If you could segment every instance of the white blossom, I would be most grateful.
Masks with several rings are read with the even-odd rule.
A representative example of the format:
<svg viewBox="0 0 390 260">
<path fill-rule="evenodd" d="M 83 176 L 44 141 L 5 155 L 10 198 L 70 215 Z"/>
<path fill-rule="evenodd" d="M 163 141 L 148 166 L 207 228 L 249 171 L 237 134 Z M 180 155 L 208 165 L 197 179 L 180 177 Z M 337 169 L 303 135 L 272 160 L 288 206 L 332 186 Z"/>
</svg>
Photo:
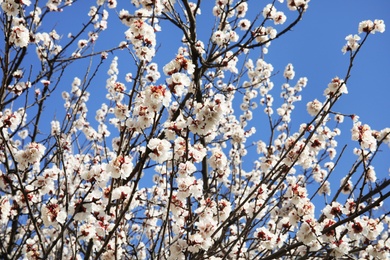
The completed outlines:
<svg viewBox="0 0 390 260">
<path fill-rule="evenodd" d="M 154 138 L 149 141 L 147 147 L 151 150 L 150 157 L 152 159 L 159 163 L 162 163 L 171 158 L 172 156 L 170 149 L 171 149 L 171 144 L 169 141 L 165 140 L 161 140 L 157 138 Z"/>
<path fill-rule="evenodd" d="M 27 28 L 22 24 L 18 24 L 20 25 L 13 26 L 10 33 L 9 40 L 11 43 L 18 47 L 27 47 L 27 46 L 29 43 L 29 32 Z"/>
</svg>

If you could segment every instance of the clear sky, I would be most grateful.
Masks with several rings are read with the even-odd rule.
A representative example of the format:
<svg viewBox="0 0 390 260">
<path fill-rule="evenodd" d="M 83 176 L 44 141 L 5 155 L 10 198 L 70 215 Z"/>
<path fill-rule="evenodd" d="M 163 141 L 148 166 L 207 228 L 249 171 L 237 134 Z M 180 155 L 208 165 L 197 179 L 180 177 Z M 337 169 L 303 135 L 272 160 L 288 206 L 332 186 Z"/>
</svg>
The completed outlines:
<svg viewBox="0 0 390 260">
<path fill-rule="evenodd" d="M 355 63 L 349 85 L 349 94 L 343 98 L 343 107 L 346 113 L 355 113 L 361 116 L 361 120 L 369 122 L 375 127 L 382 128 L 390 124 L 390 116 L 384 117 L 385 111 L 390 111 L 390 103 L 387 99 L 390 95 L 390 89 L 387 85 L 390 74 L 390 0 L 330 0 L 322 1 L 312 0 L 309 4 L 309 9 L 304 15 L 302 20 L 293 30 L 271 44 L 269 52 L 265 59 L 272 63 L 276 70 L 283 71 L 286 64 L 290 62 L 294 65 L 297 77 L 306 76 L 309 80 L 308 90 L 304 93 L 307 98 L 320 98 L 327 83 L 335 76 L 344 77 L 349 59 L 347 54 L 343 56 L 341 49 L 345 42 L 344 38 L 349 34 L 357 34 L 358 25 L 360 21 L 370 19 L 383 19 L 388 26 L 385 33 L 372 35 L 359 55 Z M 74 8 L 65 9 L 63 14 L 54 12 L 51 16 L 54 22 L 49 28 L 55 28 L 66 38 L 67 32 L 71 32 L 80 27 L 79 15 L 84 22 L 90 5 L 95 3 L 94 1 L 76 2 Z M 175 35 L 171 27 L 167 28 L 163 26 L 162 31 L 157 34 L 157 40 L 162 44 L 156 56 L 156 61 L 164 60 L 169 61 L 176 52 L 176 47 L 181 44 L 176 42 L 181 39 L 181 35 Z M 113 12 L 110 12 L 109 26 L 107 31 L 103 32 L 97 46 L 96 50 L 109 46 L 114 46 L 123 36 L 126 27 L 121 25 L 116 19 Z M 214 4 L 214 0 L 202 0 L 202 14 L 199 18 L 198 23 L 201 31 L 210 31 L 213 20 L 209 20 L 211 11 L 208 7 Z M 257 12 L 266 5 L 267 1 L 248 0 L 250 8 L 248 15 L 249 17 L 252 9 Z M 276 5 L 279 9 L 286 12 L 287 18 L 286 24 L 294 18 L 293 12 L 287 10 L 286 3 Z M 129 1 L 119 2 L 117 12 L 123 7 L 131 12 L 135 10 Z M 377 117 L 372 115 L 376 111 Z"/>
<path fill-rule="evenodd" d="M 335 110 L 347 114 L 358 114 L 362 122 L 368 124 L 373 128 L 379 130 L 390 126 L 390 85 L 390 0 L 329 0 L 323 1 L 312 0 L 302 20 L 293 30 L 271 44 L 269 52 L 265 57 L 266 61 L 273 64 L 275 71 L 282 73 L 286 65 L 291 62 L 294 66 L 296 74 L 294 82 L 300 77 L 307 77 L 309 82 L 302 94 L 303 100 L 296 104 L 296 110 L 293 116 L 293 124 L 297 127 L 302 123 L 307 122 L 310 117 L 306 111 L 306 103 L 316 98 L 320 101 L 324 100 L 323 92 L 327 85 L 333 77 L 338 76 L 343 79 L 348 68 L 349 58 L 348 54 L 343 55 L 341 49 L 346 42 L 345 37 L 350 34 L 358 34 L 358 23 L 363 20 L 383 19 L 387 27 L 385 33 L 371 35 L 356 60 L 348 84 L 349 94 L 342 97 Z M 157 41 L 161 43 L 155 61 L 160 63 L 160 70 L 170 60 L 174 57 L 180 44 L 181 35 L 176 33 L 171 27 L 165 27 L 163 23 L 162 31 L 157 34 Z M 114 13 L 110 11 L 109 27 L 101 36 L 95 50 L 101 50 L 104 45 L 115 46 L 123 38 L 126 27 L 115 21 Z M 350 141 L 351 137 L 350 130 L 352 123 L 347 118 L 342 128 L 342 136 L 338 139 L 341 147 L 344 143 L 348 143 L 348 159 L 337 168 L 345 176 L 345 171 L 350 169 L 355 157 L 350 156 L 352 149 L 358 145 Z M 78 19 L 69 19 L 64 17 L 73 16 L 77 18 L 74 7 L 60 14 L 56 13 L 51 16 L 58 21 L 58 31 L 66 37 L 68 31 L 79 25 Z M 213 22 L 209 6 L 214 5 L 215 0 L 204 0 L 201 5 L 202 13 L 198 21 L 199 29 L 206 32 L 210 32 Z M 387 177 L 390 164 L 389 153 L 387 149 L 374 163 L 378 176 Z M 129 66 L 119 68 L 121 77 L 134 68 L 130 56 L 118 52 L 120 64 Z M 249 0 L 250 10 L 248 14 L 249 17 L 260 10 L 266 5 L 267 1 Z M 101 78 L 97 78 L 94 85 L 104 97 L 106 74 L 103 69 Z M 75 3 L 78 11 L 84 18 L 92 2 Z M 277 5 L 277 8 L 285 12 L 287 16 L 287 23 L 295 18 L 294 13 L 288 10 L 285 3 Z M 119 4 L 117 9 L 118 13 L 122 7 L 128 9 L 130 13 L 135 10 L 128 0 Z M 94 98 L 90 103 L 90 117 L 94 116 L 94 108 L 102 103 Z M 74 76 L 82 77 L 77 67 L 69 75 L 73 74 L 65 88 L 69 89 Z M 279 95 L 280 85 L 276 84 L 274 93 L 275 97 Z M 246 162 L 250 163 L 251 158 L 247 158 Z M 69 20 L 64 25 L 64 18 Z M 91 92 L 94 97 L 98 92 Z M 209 34 L 204 36 L 205 42 Z M 114 57 L 110 54 L 109 61 Z"/>
<path fill-rule="evenodd" d="M 375 127 L 382 128 L 390 124 L 390 116 L 384 117 L 384 111 L 390 111 L 390 103 L 387 99 L 390 94 L 390 89 L 387 82 L 390 75 L 390 0 L 332 0 L 320 1 L 312 0 L 309 4 L 309 9 L 304 15 L 302 20 L 293 30 L 271 44 L 269 52 L 265 59 L 274 64 L 275 69 L 282 71 L 287 63 L 293 63 L 297 76 L 306 76 L 309 80 L 308 90 L 304 93 L 306 97 L 318 98 L 322 96 L 323 90 L 328 82 L 335 76 L 344 77 L 349 59 L 347 54 L 343 56 L 341 49 L 345 42 L 344 38 L 349 34 L 357 34 L 358 25 L 360 21 L 370 19 L 383 19 L 388 25 L 386 32 L 381 34 L 372 35 L 359 55 L 355 63 L 349 85 L 349 94 L 343 98 L 343 107 L 346 113 L 355 113 L 361 116 L 361 120 L 369 122 Z M 156 61 L 163 60 L 169 61 L 176 52 L 177 41 L 181 38 L 181 35 L 174 35 L 174 31 L 163 26 L 162 31 L 157 34 L 157 38 L 162 44 L 156 56 Z M 104 39 L 100 46 L 105 44 L 109 46 L 121 39 L 126 28 L 116 21 L 114 13 L 110 12 L 109 26 L 107 31 L 103 32 L 99 41 Z M 56 28 L 63 26 L 64 38 L 66 33 L 80 27 L 80 19 L 69 19 L 69 15 L 75 15 L 75 8 L 71 8 L 62 14 L 55 13 L 51 16 L 57 21 Z M 202 1 L 202 14 L 198 22 L 201 31 L 210 31 L 212 22 L 210 15 L 211 11 L 208 7 L 213 4 L 214 0 Z M 92 2 L 74 3 L 83 18 Z M 248 0 L 250 10 L 258 11 L 257 6 L 262 9 L 267 2 Z M 286 24 L 294 18 L 293 12 L 287 10 L 286 3 L 277 5 L 278 9 L 285 11 L 287 18 Z M 136 9 L 127 1 L 118 5 L 118 13 L 122 7 L 127 9 L 131 12 Z M 373 111 L 378 111 L 378 116 L 373 117 Z M 63 23 L 65 16 L 67 21 Z"/>
<path fill-rule="evenodd" d="M 293 63 L 296 71 L 296 76 L 308 76 L 308 85 L 302 94 L 303 100 L 297 107 L 297 111 L 304 113 L 306 103 L 315 98 L 323 100 L 323 92 L 328 83 L 334 76 L 345 77 L 347 71 L 349 60 L 348 54 L 343 55 L 341 49 L 345 42 L 345 37 L 350 34 L 357 34 L 359 21 L 370 19 L 383 19 L 387 26 L 386 31 L 382 34 L 371 35 L 358 55 L 355 61 L 350 78 L 347 85 L 349 93 L 343 96 L 335 108 L 337 111 L 347 114 L 358 114 L 362 122 L 370 125 L 373 129 L 380 130 L 386 127 L 390 127 L 390 11 L 390 1 L 384 0 L 374 0 L 370 1 L 358 0 L 329 0 L 325 1 L 311 1 L 307 12 L 300 23 L 294 28 L 292 32 L 280 40 L 272 43 L 268 57 L 275 65 L 280 64 L 281 67 L 288 62 Z M 338 139 L 340 147 L 345 143 L 349 145 L 342 164 L 338 167 L 336 172 L 344 176 L 356 157 L 351 155 L 351 150 L 359 144 L 351 141 L 350 129 L 352 125 L 351 120 L 346 119 L 342 127 L 342 136 Z M 377 157 L 374 164 L 378 177 L 388 177 L 390 164 L 389 147 L 383 145 L 384 152 Z"/>
<path fill-rule="evenodd" d="M 284 61 L 293 62 L 297 75 L 302 75 L 309 77 L 309 83 L 306 95 L 319 98 L 328 81 L 335 76 L 345 77 L 347 66 L 349 61 L 348 54 L 343 55 L 341 49 L 345 42 L 344 38 L 350 34 L 357 34 L 357 27 L 360 21 L 370 19 L 383 19 L 387 25 L 385 33 L 372 35 L 356 59 L 348 86 L 349 94 L 344 96 L 338 107 L 346 113 L 354 113 L 359 115 L 361 120 L 379 129 L 390 126 L 390 104 L 389 100 L 390 94 L 390 85 L 389 81 L 390 71 L 390 1 L 384 0 L 374 0 L 370 1 L 358 0 L 329 0 L 325 1 L 313 1 L 309 2 L 309 8 L 302 21 L 294 28 L 293 32 L 285 36 L 282 40 L 273 42 L 269 55 L 276 63 Z"/>
<path fill-rule="evenodd" d="M 302 22 L 297 25 L 290 34 L 272 44 L 268 57 L 273 61 L 274 66 L 282 65 L 288 62 L 293 63 L 296 71 L 296 76 L 305 76 L 309 78 L 308 85 L 302 94 L 303 100 L 301 104 L 297 104 L 297 111 L 302 111 L 298 115 L 306 116 L 304 103 L 315 98 L 323 100 L 323 92 L 330 79 L 336 76 L 344 78 L 347 71 L 349 60 L 348 54 L 343 55 L 341 49 L 345 42 L 345 37 L 350 34 L 357 34 L 358 25 L 360 21 L 370 19 L 383 19 L 387 26 L 386 31 L 382 34 L 371 35 L 358 55 L 355 61 L 350 78 L 347 85 L 349 93 L 343 96 L 335 107 L 337 111 L 347 114 L 358 114 L 362 123 L 368 123 L 373 129 L 381 130 L 386 127 L 390 127 L 390 84 L 389 80 L 390 74 L 390 1 L 384 0 L 365 1 L 361 0 L 330 0 L 326 1 L 311 1 L 307 12 L 303 18 Z M 342 160 L 336 169 L 331 180 L 333 193 L 337 188 L 341 177 L 346 175 L 356 158 L 352 153 L 352 149 L 359 145 L 351 140 L 350 129 L 352 125 L 351 120 L 346 119 L 341 126 L 342 134 L 338 140 L 339 144 L 338 153 L 344 144 L 348 145 Z M 382 146 L 383 152 L 379 154 L 373 162 L 378 178 L 388 178 L 390 164 L 389 147 Z M 296 116 L 297 122 L 301 124 L 300 116 Z M 389 210 L 388 206 L 383 206 Z"/>
</svg>

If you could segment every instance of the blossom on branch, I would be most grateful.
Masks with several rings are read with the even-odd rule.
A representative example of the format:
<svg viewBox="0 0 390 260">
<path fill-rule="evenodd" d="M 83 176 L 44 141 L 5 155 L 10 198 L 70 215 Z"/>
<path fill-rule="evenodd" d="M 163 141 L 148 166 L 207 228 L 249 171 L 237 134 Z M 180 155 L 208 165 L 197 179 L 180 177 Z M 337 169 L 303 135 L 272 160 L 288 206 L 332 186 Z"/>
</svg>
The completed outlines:
<svg viewBox="0 0 390 260">
<path fill-rule="evenodd" d="M 389 201 L 390 179 L 382 174 L 381 156 L 387 151 L 382 147 L 390 144 L 390 128 L 375 130 L 341 105 L 349 85 L 357 56 L 373 33 L 386 31 L 383 20 L 361 21 L 357 34 L 347 35 L 343 51 L 349 61 L 344 78 L 334 77 L 324 91 L 324 100 L 302 96 L 304 88 L 311 87 L 306 77 L 285 59 L 294 60 L 284 55 L 270 56 L 272 42 L 286 39 L 285 34 L 294 33 L 297 24 L 306 21 L 309 0 L 280 0 L 269 3 L 241 0 L 192 1 L 162 0 L 98 0 L 89 7 L 88 1 L 50 0 L 45 2 L 25 0 L 1 0 L 3 41 L 0 53 L 0 68 L 3 77 L 0 89 L 0 231 L 0 259 L 83 259 L 272 259 L 366 259 L 371 258 L 386 259 L 390 257 L 390 213 L 383 210 Z M 359 144 L 354 149 L 345 144 L 345 124 L 351 122 L 351 139 Z M 348 153 L 355 161 L 348 165 Z M 61 23 L 71 20 L 72 27 Z M 306 109 L 310 117 L 300 113 Z"/>
<path fill-rule="evenodd" d="M 172 154 L 170 150 L 171 148 L 171 144 L 169 141 L 165 140 L 161 140 L 157 138 L 152 138 L 154 139 L 149 140 L 147 147 L 152 151 L 150 154 L 150 158 L 154 160 L 159 163 L 163 163 L 164 162 L 172 157 Z"/>
</svg>

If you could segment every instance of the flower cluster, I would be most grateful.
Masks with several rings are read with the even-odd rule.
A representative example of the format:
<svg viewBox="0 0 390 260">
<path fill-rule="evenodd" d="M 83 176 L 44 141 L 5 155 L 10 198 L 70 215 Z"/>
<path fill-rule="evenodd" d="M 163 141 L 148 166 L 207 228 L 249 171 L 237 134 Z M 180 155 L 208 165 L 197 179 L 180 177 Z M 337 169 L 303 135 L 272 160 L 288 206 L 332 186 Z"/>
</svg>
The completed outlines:
<svg viewBox="0 0 390 260">
<path fill-rule="evenodd" d="M 187 123 L 191 132 L 201 135 L 206 135 L 211 133 L 220 122 L 223 115 L 226 110 L 225 108 L 227 104 L 224 96 L 219 94 L 215 94 L 214 100 L 209 100 L 204 103 L 194 103 L 194 110 L 195 118 L 189 117 Z"/>
<path fill-rule="evenodd" d="M 288 0 L 287 3 L 288 8 L 293 11 L 298 10 L 306 11 L 308 7 L 308 2 L 309 4 L 310 0 Z"/>
<path fill-rule="evenodd" d="M 209 163 L 211 168 L 215 171 L 216 171 L 216 174 L 218 181 L 225 181 L 228 179 L 230 172 L 227 156 L 223 153 L 223 151 L 217 148 L 213 148 L 211 152 L 211 155 L 209 159 Z"/>
<path fill-rule="evenodd" d="M 332 80 L 328 85 L 324 92 L 324 95 L 329 97 L 338 96 L 342 94 L 347 94 L 348 92 L 345 82 L 341 79 L 337 77 L 336 77 L 332 79 Z"/>
<path fill-rule="evenodd" d="M 377 141 L 375 137 L 375 132 L 372 131 L 369 125 L 365 124 L 363 126 L 361 122 L 356 122 L 351 130 L 352 134 L 352 140 L 357 141 L 358 141 L 362 149 L 368 149 L 372 152 L 376 150 L 377 146 Z"/>
<path fill-rule="evenodd" d="M 17 24 L 19 25 L 15 25 L 11 28 L 11 32 L 9 36 L 9 41 L 17 47 L 26 47 L 29 43 L 29 34 L 30 36 L 28 29 L 22 24 Z"/>
<path fill-rule="evenodd" d="M 172 93 L 180 97 L 181 96 L 184 94 L 186 94 L 186 89 L 191 83 L 190 79 L 186 74 L 178 72 L 171 74 L 171 77 L 166 80 L 168 85 L 169 90 L 170 89 Z"/>
<path fill-rule="evenodd" d="M 171 144 L 170 142 L 166 140 L 162 140 L 155 138 L 154 138 L 149 141 L 147 147 L 151 150 L 150 157 L 152 159 L 159 163 L 163 163 L 164 162 L 172 157 L 172 154 L 170 150 L 171 148 Z"/>
<path fill-rule="evenodd" d="M 360 45 L 358 43 L 361 39 L 358 35 L 354 34 L 356 35 L 349 34 L 345 39 L 347 42 L 345 46 L 343 46 L 342 51 L 344 54 L 349 51 L 356 51 Z"/>
<path fill-rule="evenodd" d="M 168 107 L 171 100 L 171 93 L 167 90 L 166 86 L 161 85 L 155 86 L 153 85 L 146 88 L 144 94 L 144 100 L 145 104 L 152 112 L 156 112 L 160 110 L 162 106 L 167 107 Z"/>
<path fill-rule="evenodd" d="M 277 33 L 276 29 L 275 29 L 272 27 L 265 27 L 261 26 L 252 32 L 253 37 L 255 38 L 256 42 L 261 43 L 266 43 L 265 47 L 266 46 L 267 48 L 270 44 L 270 40 L 274 39 L 276 37 Z"/>
<path fill-rule="evenodd" d="M 374 34 L 377 32 L 382 33 L 385 31 L 385 25 L 383 20 L 379 20 L 377 19 L 373 21 L 369 20 L 366 20 L 359 23 L 358 30 L 359 33 L 363 33 L 362 32 Z"/>
<path fill-rule="evenodd" d="M 164 74 L 168 76 L 168 75 L 172 75 L 183 70 L 186 70 L 189 75 L 193 74 L 195 66 L 190 59 L 186 58 L 185 54 L 179 53 L 177 56 L 163 67 Z"/>
<path fill-rule="evenodd" d="M 0 128 L 4 129 L 8 129 L 12 132 L 14 131 L 24 123 L 27 116 L 25 109 L 21 108 L 19 110 L 13 111 L 9 109 L 6 109 L 2 112 L 0 112 Z"/>
<path fill-rule="evenodd" d="M 366 20 L 361 22 L 360 21 L 358 28 L 358 33 L 375 34 L 376 32 L 383 33 L 385 30 L 385 25 L 383 20 L 374 20 L 374 22 L 370 20 Z M 359 42 L 361 39 L 358 35 L 354 35 L 350 34 L 344 39 L 348 42 L 343 46 L 342 51 L 345 55 L 346 52 L 352 52 L 356 51 L 359 47 L 360 46 Z"/>
<path fill-rule="evenodd" d="M 129 18 L 129 14 L 126 10 L 122 10 L 119 15 L 122 22 L 130 27 L 125 33 L 126 38 L 132 45 L 135 51 L 136 56 L 141 60 L 147 61 L 151 61 L 151 60 L 155 54 L 155 50 L 156 40 L 155 32 L 153 27 L 147 23 L 146 19 L 139 18 L 133 19 L 127 19 L 128 16 Z"/>
<path fill-rule="evenodd" d="M 123 179 L 128 177 L 133 169 L 133 167 L 132 158 L 129 156 L 125 156 L 119 155 L 108 164 L 105 170 L 108 174 L 110 174 L 112 178 L 123 178 Z M 95 177 L 94 171 L 90 171 L 88 175 L 82 177 L 86 180 L 87 180 L 91 179 Z"/>
<path fill-rule="evenodd" d="M 264 18 L 273 20 L 275 25 L 282 24 L 286 21 L 287 18 L 286 17 L 283 12 L 279 11 L 278 12 L 273 4 L 268 4 L 263 10 L 263 16 Z"/>
<path fill-rule="evenodd" d="M 223 47 L 227 45 L 231 42 L 237 42 L 238 40 L 238 35 L 233 31 L 224 31 L 218 30 L 213 33 L 212 38 L 211 38 L 214 43 L 221 47 Z"/>
<path fill-rule="evenodd" d="M 15 155 L 15 159 L 18 164 L 18 168 L 22 170 L 24 170 L 30 165 L 39 163 L 43 156 L 46 149 L 42 144 L 36 143 L 30 143 L 22 150 L 18 151 Z"/>
<path fill-rule="evenodd" d="M 8 221 L 11 214 L 11 205 L 8 197 L 5 196 L 0 198 L 0 213 L 1 211 L 0 218 L 0 224 L 6 224 Z"/>
<path fill-rule="evenodd" d="M 321 110 L 323 106 L 321 102 L 316 99 L 312 101 L 307 103 L 307 109 L 308 113 L 312 116 L 316 116 Z"/>
</svg>

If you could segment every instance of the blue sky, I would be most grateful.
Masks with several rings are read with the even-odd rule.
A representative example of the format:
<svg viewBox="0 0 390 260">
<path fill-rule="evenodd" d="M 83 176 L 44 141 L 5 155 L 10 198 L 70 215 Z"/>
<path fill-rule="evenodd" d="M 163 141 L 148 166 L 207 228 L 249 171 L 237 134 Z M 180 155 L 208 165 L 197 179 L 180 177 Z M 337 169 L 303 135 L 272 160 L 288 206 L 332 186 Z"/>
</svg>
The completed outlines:
<svg viewBox="0 0 390 260">
<path fill-rule="evenodd" d="M 341 53 L 341 49 L 345 42 L 345 37 L 350 34 L 357 34 L 358 25 L 360 21 L 370 19 L 383 19 L 387 27 L 385 33 L 372 35 L 365 44 L 356 59 L 347 85 L 349 93 L 341 98 L 334 110 L 347 114 L 358 114 L 362 122 L 370 125 L 373 129 L 380 130 L 386 127 L 390 127 L 390 85 L 389 81 L 390 69 L 390 1 L 382 0 L 367 1 L 357 0 L 332 0 L 328 1 L 311 1 L 307 12 L 300 23 L 294 28 L 292 32 L 280 40 L 275 42 L 271 45 L 268 57 L 276 67 L 279 63 L 281 68 L 287 62 L 293 63 L 296 71 L 296 77 L 305 76 L 309 78 L 308 85 L 302 94 L 303 100 L 297 107 L 297 123 L 301 123 L 301 117 L 307 117 L 304 104 L 315 98 L 323 100 L 323 92 L 329 81 L 336 76 L 345 77 L 349 62 L 349 55 Z M 352 149 L 359 145 L 351 140 L 350 129 L 352 125 L 352 121 L 346 118 L 345 122 L 340 127 L 343 133 L 338 140 L 339 144 L 338 151 L 344 144 L 348 145 L 342 161 L 336 169 L 331 179 L 332 193 L 338 188 L 340 178 L 346 175 L 356 158 L 352 153 Z M 380 153 L 373 162 L 379 179 L 388 177 L 390 164 L 389 147 L 385 145 Z"/>
<path fill-rule="evenodd" d="M 349 94 L 343 98 L 343 109 L 346 109 L 346 113 L 355 113 L 361 116 L 362 120 L 381 128 L 387 126 L 390 121 L 390 115 L 387 120 L 381 116 L 373 117 L 372 112 L 390 111 L 390 102 L 387 102 L 387 98 L 390 94 L 390 88 L 386 83 L 390 70 L 390 1 L 384 0 L 374 0 L 370 1 L 358 0 L 339 0 L 313 1 L 309 2 L 309 8 L 302 20 L 293 30 L 271 44 L 268 55 L 264 58 L 274 65 L 275 70 L 283 71 L 286 64 L 290 62 L 294 65 L 297 77 L 306 76 L 309 80 L 308 90 L 304 93 L 306 97 L 317 98 L 322 97 L 323 90 L 333 76 L 344 77 L 349 60 L 347 55 L 342 54 L 341 49 L 345 42 L 344 38 L 349 34 L 357 34 L 358 25 L 360 21 L 370 19 L 382 19 L 389 24 L 386 33 L 372 35 L 359 55 L 355 63 L 349 85 Z M 182 35 L 173 35 L 173 31 L 163 27 L 162 31 L 157 34 L 157 38 L 162 44 L 156 60 L 169 61 L 175 54 L 179 45 L 176 41 L 180 39 Z M 101 36 L 103 41 L 101 46 L 115 46 L 116 42 L 123 37 L 125 27 L 117 23 L 114 14 L 110 11 L 109 28 Z M 210 31 L 210 10 L 205 7 L 215 2 L 211 0 L 202 5 L 202 14 L 199 18 L 200 30 Z M 58 21 L 57 26 L 64 26 L 63 34 L 66 38 L 66 32 L 79 27 L 80 19 L 68 19 L 65 25 L 62 18 L 55 19 L 54 17 L 62 17 L 55 13 L 52 19 Z M 78 12 L 82 10 L 83 18 L 91 3 L 85 4 L 76 3 Z M 287 22 L 293 19 L 293 12 L 286 10 L 285 4 L 279 4 L 278 9 L 284 10 L 288 18 Z M 266 2 L 249 1 L 249 6 L 262 8 Z M 75 10 L 73 7 L 64 11 L 64 16 L 74 15 Z M 120 5 L 132 12 L 134 8 L 127 2 Z"/>
<path fill-rule="evenodd" d="M 293 63 L 296 74 L 294 84 L 299 77 L 307 77 L 309 81 L 307 86 L 302 93 L 303 100 L 297 103 L 292 123 L 295 128 L 300 124 L 308 121 L 310 117 L 306 111 L 306 103 L 315 99 L 324 100 L 323 92 L 327 85 L 333 77 L 338 76 L 343 79 L 348 68 L 349 58 L 348 54 L 343 55 L 341 49 L 345 43 L 345 37 L 350 34 L 357 34 L 359 21 L 370 19 L 383 19 L 388 26 L 384 34 L 371 35 L 355 61 L 348 85 L 349 94 L 343 96 L 335 108 L 338 112 L 359 115 L 362 122 L 368 124 L 374 129 L 380 130 L 386 127 L 390 127 L 390 104 L 389 100 L 390 92 L 389 80 L 390 74 L 390 0 L 338 0 L 316 1 L 312 0 L 302 20 L 293 30 L 271 44 L 269 52 L 265 57 L 266 61 L 273 64 L 274 68 L 282 74 L 285 67 L 288 63 Z M 61 13 L 54 13 L 51 17 L 57 31 L 65 37 L 68 33 L 81 25 L 79 19 L 68 19 L 80 15 L 84 20 L 92 2 L 75 3 L 75 6 Z M 161 45 L 155 60 L 158 64 L 162 74 L 162 66 L 174 57 L 180 44 L 181 34 L 175 34 L 171 27 L 163 27 L 162 31 L 157 34 L 157 40 Z M 95 50 L 100 50 L 104 47 L 117 46 L 118 42 L 123 38 L 126 27 L 118 21 L 113 12 L 110 12 L 109 27 L 107 31 L 103 32 Z M 344 163 L 337 168 L 344 175 L 356 158 L 352 155 L 352 149 L 358 145 L 351 142 L 350 129 L 353 123 L 347 118 L 342 126 L 342 136 L 338 139 L 341 147 L 344 143 L 349 144 Z M 102 99 L 105 94 L 105 81 L 107 77 L 106 70 L 102 69 L 101 76 L 94 81 L 92 92 L 93 99 L 88 103 L 90 109 L 89 116 L 94 117 L 94 108 L 99 108 L 101 103 L 95 95 L 99 94 Z M 211 8 L 205 8 L 213 4 L 214 0 L 206 0 L 202 2 L 202 14 L 199 18 L 198 25 L 200 30 L 206 32 L 202 37 L 205 42 L 212 28 Z M 381 154 L 374 163 L 378 176 L 384 177 L 388 176 L 389 162 L 389 155 L 388 148 L 384 146 L 385 153 Z M 117 52 L 120 64 L 120 77 L 122 81 L 125 74 L 135 69 L 130 56 L 124 52 Z M 62 88 L 69 90 L 74 76 L 82 77 L 84 72 L 78 67 L 67 74 L 73 77 L 65 80 Z M 267 1 L 248 0 L 249 8 L 257 12 L 266 5 Z M 285 12 L 287 16 L 286 24 L 294 19 L 294 12 L 289 11 L 285 3 L 277 5 L 277 9 Z M 119 4 L 117 9 L 118 13 L 122 7 L 128 9 L 130 13 L 136 9 L 127 1 Z M 274 97 L 278 96 L 281 82 L 281 74 L 275 82 Z M 249 10 L 248 17 L 253 17 L 254 13 Z M 110 55 L 106 67 L 114 56 Z M 250 164 L 251 156 L 244 160 Z M 62 103 L 58 110 L 62 110 Z"/>
<path fill-rule="evenodd" d="M 389 24 L 384 34 L 376 34 L 369 38 L 356 60 L 351 75 L 348 86 L 349 94 L 344 96 L 337 107 L 346 113 L 358 114 L 363 122 L 370 124 L 374 128 L 383 128 L 390 125 L 390 115 L 385 112 L 390 111 L 390 103 L 388 99 L 390 95 L 389 75 L 390 71 L 390 1 L 382 0 L 365 1 L 361 0 L 330 0 L 326 1 L 310 1 L 309 8 L 302 21 L 295 27 L 292 32 L 279 41 L 275 41 L 272 45 L 269 56 L 277 64 L 282 61 L 293 62 L 297 75 L 307 76 L 309 80 L 308 88 L 304 94 L 305 97 L 320 98 L 327 83 L 335 76 L 344 77 L 346 73 L 349 60 L 348 54 L 343 55 L 341 49 L 345 42 L 344 38 L 350 34 L 357 34 L 358 25 L 360 21 L 370 19 L 382 19 Z"/>
<path fill-rule="evenodd" d="M 335 76 L 344 77 L 349 60 L 347 55 L 342 54 L 341 49 L 345 42 L 344 38 L 349 34 L 357 34 L 358 25 L 360 21 L 370 19 L 382 19 L 389 24 L 385 33 L 372 35 L 359 55 L 355 63 L 349 85 L 349 94 L 343 98 L 343 109 L 346 109 L 346 113 L 355 113 L 361 116 L 361 120 L 369 122 L 375 127 L 382 128 L 390 124 L 390 116 L 384 118 L 383 111 L 390 111 L 390 103 L 387 99 L 390 94 L 390 88 L 387 83 L 390 71 L 390 1 L 386 0 L 339 0 L 313 1 L 309 2 L 309 9 L 304 15 L 302 20 L 293 30 L 271 44 L 269 51 L 265 58 L 274 65 L 275 70 L 283 71 L 286 64 L 292 62 L 296 71 L 296 77 L 305 76 L 309 79 L 308 90 L 304 93 L 306 98 L 321 98 L 323 91 L 330 79 Z M 63 13 L 53 13 L 51 17 L 53 23 L 46 28 L 55 28 L 65 38 L 68 32 L 80 27 L 80 19 L 69 19 L 69 17 L 80 16 L 86 19 L 86 13 L 93 1 L 89 2 L 76 3 L 69 9 L 65 9 Z M 157 34 L 157 38 L 162 44 L 156 56 L 156 61 L 168 61 L 175 55 L 181 35 L 175 35 L 170 28 L 163 27 L 162 31 Z M 118 22 L 113 12 L 110 12 L 109 27 L 101 36 L 100 46 L 116 46 L 117 42 L 121 39 L 126 28 Z M 202 13 L 198 22 L 201 31 L 211 31 L 210 11 L 205 7 L 215 2 L 211 0 L 202 2 Z M 248 2 L 250 9 L 258 11 L 257 7 L 262 8 L 267 1 L 252 1 Z M 277 5 L 278 9 L 285 11 L 288 18 L 287 23 L 293 19 L 293 12 L 286 10 L 286 3 Z M 126 3 L 119 3 L 118 13 L 122 6 L 131 12 L 135 10 L 127 0 Z M 382 116 L 373 116 L 373 111 L 378 111 Z M 97 50 L 102 49 L 97 45 Z M 121 56 L 121 51 L 116 54 Z M 252 15 L 249 10 L 248 16 Z"/>
<path fill-rule="evenodd" d="M 268 57 L 273 62 L 274 66 L 289 62 L 293 63 L 296 71 L 296 76 L 305 76 L 309 78 L 308 85 L 302 94 L 303 100 L 301 104 L 297 106 L 297 111 L 304 111 L 306 102 L 316 98 L 323 101 L 323 92 L 329 81 L 335 76 L 342 78 L 346 75 L 349 61 L 348 54 L 342 55 L 341 48 L 346 42 L 344 38 L 350 34 L 357 34 L 358 25 L 360 21 L 370 19 L 383 19 L 387 26 L 386 31 L 382 34 L 371 35 L 358 55 L 355 61 L 350 78 L 347 85 L 349 93 L 343 96 L 335 107 L 337 111 L 347 114 L 358 114 L 362 122 L 370 125 L 373 129 L 380 130 L 386 127 L 390 127 L 390 85 L 389 81 L 390 71 L 390 1 L 382 0 L 365 1 L 361 0 L 329 0 L 327 1 L 310 1 L 308 10 L 303 19 L 293 30 L 290 34 L 284 36 L 280 41 L 276 41 L 271 45 Z M 344 170 L 348 170 L 355 157 L 351 156 L 351 150 L 358 145 L 350 141 L 351 136 L 349 130 L 352 125 L 351 120 L 346 119 L 341 128 L 343 132 L 338 144 L 348 144 L 347 153 L 343 164 L 337 168 L 340 173 L 345 174 Z M 388 147 L 383 146 L 384 153 L 380 154 L 374 162 L 378 177 L 388 177 L 390 162 Z"/>
</svg>

